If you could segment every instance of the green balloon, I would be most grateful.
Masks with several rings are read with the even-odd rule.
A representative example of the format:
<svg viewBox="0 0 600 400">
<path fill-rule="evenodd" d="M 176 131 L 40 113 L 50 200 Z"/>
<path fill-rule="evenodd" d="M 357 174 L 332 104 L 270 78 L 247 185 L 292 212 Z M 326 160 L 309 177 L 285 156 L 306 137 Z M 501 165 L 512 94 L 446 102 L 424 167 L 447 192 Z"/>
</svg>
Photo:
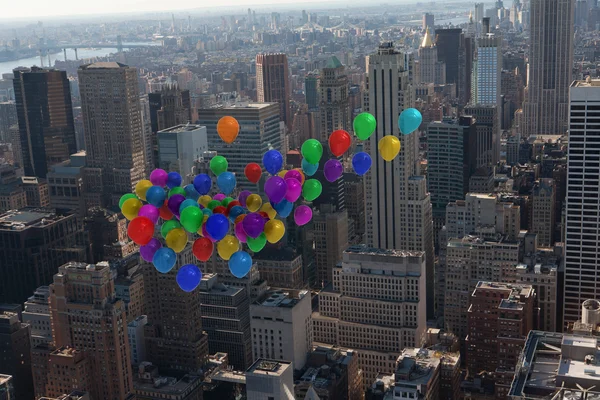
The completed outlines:
<svg viewBox="0 0 600 400">
<path fill-rule="evenodd" d="M 374 132 L 376 128 L 376 120 L 374 116 L 367 112 L 363 112 L 355 117 L 353 124 L 353 128 L 356 135 L 359 139 L 363 140 L 367 140 Z"/>
<path fill-rule="evenodd" d="M 225 207 L 227 207 L 234 199 L 231 197 L 226 197 L 221 201 L 221 205 Z"/>
<path fill-rule="evenodd" d="M 176 194 L 186 195 L 185 190 L 181 187 L 177 186 L 179 187 L 175 187 L 169 190 L 168 197 L 169 198 Z"/>
<path fill-rule="evenodd" d="M 217 200 L 212 200 L 208 203 L 208 207 L 207 208 L 211 210 L 211 211 L 216 207 L 221 205 L 221 202 Z"/>
<path fill-rule="evenodd" d="M 181 224 L 185 230 L 192 233 L 196 233 L 201 226 L 203 221 L 204 215 L 202 211 L 197 207 L 186 207 L 181 213 L 180 218 Z"/>
<path fill-rule="evenodd" d="M 119 201 L 119 208 L 121 209 L 123 205 L 124 202 L 129 199 L 133 198 L 137 198 L 137 196 L 135 194 L 131 193 L 127 193 L 122 196 Z"/>
<path fill-rule="evenodd" d="M 267 240 L 266 235 L 263 231 L 257 238 L 251 238 L 249 235 L 247 238 L 247 244 L 250 249 L 254 252 L 259 252 L 265 247 Z"/>
<path fill-rule="evenodd" d="M 307 139 L 303 144 L 301 148 L 301 152 L 306 161 L 312 164 L 317 164 L 320 160 L 322 156 L 323 152 L 323 148 L 321 144 L 318 140 L 314 139 Z"/>
<path fill-rule="evenodd" d="M 162 237 L 166 239 L 167 234 L 173 229 L 182 227 L 181 226 L 181 224 L 177 221 L 173 219 L 164 222 L 161 227 L 161 233 Z"/>
<path fill-rule="evenodd" d="M 218 176 L 219 175 L 223 172 L 227 171 L 228 165 L 228 163 L 225 157 L 218 155 L 214 157 L 213 157 L 210 162 L 210 168 L 214 175 Z"/>
<path fill-rule="evenodd" d="M 303 186 L 302 193 L 304 199 L 308 201 L 312 201 L 319 197 L 322 191 L 322 184 L 316 179 L 309 179 L 305 181 Z"/>
</svg>

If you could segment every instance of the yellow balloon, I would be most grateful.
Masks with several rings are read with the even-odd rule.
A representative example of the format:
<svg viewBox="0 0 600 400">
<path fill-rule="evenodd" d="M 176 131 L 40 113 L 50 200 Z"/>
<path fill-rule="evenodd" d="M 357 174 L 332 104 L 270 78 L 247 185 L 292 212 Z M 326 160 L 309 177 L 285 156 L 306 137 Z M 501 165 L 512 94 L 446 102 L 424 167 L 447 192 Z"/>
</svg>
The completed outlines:
<svg viewBox="0 0 600 400">
<path fill-rule="evenodd" d="M 143 204 L 142 203 L 139 199 L 135 198 L 131 198 L 126 200 L 123 204 L 122 209 L 121 209 L 124 216 L 129 220 L 131 220 L 137 217 L 139 211 Z"/>
<path fill-rule="evenodd" d="M 187 234 L 183 228 L 175 228 L 168 232 L 165 240 L 167 247 L 171 248 L 174 252 L 179 253 L 184 249 L 187 243 L 188 239 Z"/>
<path fill-rule="evenodd" d="M 286 173 L 289 171 L 284 169 L 277 173 L 277 174 L 279 177 L 284 178 Z"/>
<path fill-rule="evenodd" d="M 226 235 L 222 240 L 218 242 L 217 247 L 217 251 L 220 257 L 224 260 L 229 260 L 233 254 L 239 250 L 239 242 L 237 238 L 231 235 Z"/>
<path fill-rule="evenodd" d="M 208 203 L 212 200 L 211 196 L 207 195 L 204 195 L 199 197 L 198 202 L 201 205 L 206 208 L 208 207 Z"/>
<path fill-rule="evenodd" d="M 251 212 L 255 212 L 259 210 L 262 204 L 262 198 L 257 194 L 252 194 L 247 197 L 246 201 L 246 205 L 247 209 Z"/>
<path fill-rule="evenodd" d="M 267 213 L 269 217 L 269 219 L 272 219 L 276 217 L 277 213 L 278 212 L 274 209 L 273 208 L 270 203 L 264 203 L 261 208 L 260 211 L 263 211 Z"/>
<path fill-rule="evenodd" d="M 267 221 L 264 228 L 264 232 L 269 243 L 277 243 L 284 236 L 285 232 L 285 226 L 283 222 L 277 219 L 274 219 Z"/>
<path fill-rule="evenodd" d="M 138 197 L 143 200 L 146 201 L 146 193 L 149 188 L 153 186 L 151 182 L 148 180 L 141 180 L 136 184 L 135 188 L 135 192 Z"/>
<path fill-rule="evenodd" d="M 400 140 L 396 137 L 392 135 L 387 135 L 380 139 L 378 145 L 378 149 L 381 156 L 385 161 L 391 161 L 397 156 L 399 152 L 401 147 Z"/>
</svg>

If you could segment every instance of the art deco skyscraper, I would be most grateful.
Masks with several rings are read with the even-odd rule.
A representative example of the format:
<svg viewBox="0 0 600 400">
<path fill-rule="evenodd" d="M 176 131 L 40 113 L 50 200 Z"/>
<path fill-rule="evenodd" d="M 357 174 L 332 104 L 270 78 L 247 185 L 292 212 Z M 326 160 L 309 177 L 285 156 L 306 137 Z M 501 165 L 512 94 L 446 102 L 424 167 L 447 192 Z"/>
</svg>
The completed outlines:
<svg viewBox="0 0 600 400">
<path fill-rule="evenodd" d="M 336 130 L 350 130 L 350 125 L 349 102 L 348 100 L 349 88 L 348 79 L 344 72 L 344 67 L 336 57 L 332 56 L 327 62 L 321 73 L 318 86 L 319 98 L 320 125 L 319 140 L 323 141 L 327 141 L 331 133 Z"/>
<path fill-rule="evenodd" d="M 256 57 L 256 74 L 257 96 L 258 102 L 275 102 L 279 103 L 281 120 L 290 128 L 292 121 L 292 117 L 290 105 L 290 91 L 289 72 L 287 55 L 282 53 L 274 54 L 258 54 Z"/>
<path fill-rule="evenodd" d="M 565 133 L 567 127 L 569 108 L 569 86 L 572 80 L 574 16 L 574 0 L 530 0 L 530 34 L 529 77 L 526 101 L 523 108 L 524 114 L 524 135 Z"/>
<path fill-rule="evenodd" d="M 419 83 L 423 83 L 446 84 L 446 67 L 444 63 L 438 61 L 438 50 L 436 45 L 433 40 L 429 27 L 426 31 L 418 52 L 419 56 Z"/>
</svg>

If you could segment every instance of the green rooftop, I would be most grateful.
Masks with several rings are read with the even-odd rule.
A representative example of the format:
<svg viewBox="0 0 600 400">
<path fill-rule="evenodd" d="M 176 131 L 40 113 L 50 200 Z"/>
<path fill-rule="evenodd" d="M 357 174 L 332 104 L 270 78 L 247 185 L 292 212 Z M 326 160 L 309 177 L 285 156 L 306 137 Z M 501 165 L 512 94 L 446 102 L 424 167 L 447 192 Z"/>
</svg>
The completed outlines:
<svg viewBox="0 0 600 400">
<path fill-rule="evenodd" d="M 329 58 L 325 67 L 326 68 L 338 68 L 343 66 L 337 57 L 333 56 L 330 58 Z"/>
</svg>

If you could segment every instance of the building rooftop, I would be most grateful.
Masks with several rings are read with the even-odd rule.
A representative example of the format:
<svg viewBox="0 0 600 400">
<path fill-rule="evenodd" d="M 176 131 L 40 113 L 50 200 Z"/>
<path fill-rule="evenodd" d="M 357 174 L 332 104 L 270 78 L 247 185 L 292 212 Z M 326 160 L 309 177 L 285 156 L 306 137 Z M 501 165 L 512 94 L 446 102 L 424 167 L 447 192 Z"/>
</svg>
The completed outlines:
<svg viewBox="0 0 600 400">
<path fill-rule="evenodd" d="M 231 109 L 263 109 L 268 107 L 272 105 L 276 105 L 278 103 L 272 103 L 266 102 L 262 103 L 254 102 L 240 102 L 232 104 L 218 104 L 211 107 L 213 109 L 226 109 L 224 110 Z"/>
<path fill-rule="evenodd" d="M 13 376 L 9 375 L 0 374 L 0 386 L 4 385 L 7 382 L 13 378 L 11 377 Z"/>
<path fill-rule="evenodd" d="M 393 250 L 395 249 L 381 249 L 369 247 L 363 243 L 359 245 L 353 245 L 347 248 L 343 253 L 370 255 L 381 256 L 404 257 L 416 257 L 423 256 L 425 253 L 421 251 Z"/>
<path fill-rule="evenodd" d="M 172 395 L 185 394 L 198 380 L 202 380 L 200 376 L 192 375 L 185 375 L 179 379 L 172 377 L 157 377 L 151 382 L 144 382 L 134 379 L 134 391 L 152 392 L 155 396 Z"/>
<path fill-rule="evenodd" d="M 589 78 L 585 80 L 575 80 L 571 85 L 571 87 L 600 87 L 600 79 L 593 79 Z"/>
<path fill-rule="evenodd" d="M 157 132 L 159 133 L 173 133 L 192 132 L 205 128 L 203 125 L 189 124 L 180 124 L 182 125 L 178 125 L 159 131 Z"/>
<path fill-rule="evenodd" d="M 291 367 L 291 362 L 284 361 L 278 360 L 272 360 L 259 358 L 258 360 L 247 369 L 246 373 L 249 374 L 280 376 L 286 369 Z"/>
<path fill-rule="evenodd" d="M 276 307 L 293 308 L 301 300 L 307 295 L 309 295 L 309 291 L 307 290 L 276 289 L 267 291 L 256 303 L 263 306 L 268 307 Z"/>
<path fill-rule="evenodd" d="M 31 227 L 43 227 L 63 219 L 66 217 L 55 214 L 55 210 L 40 208 L 26 207 L 19 210 L 10 210 L 0 215 L 0 230 L 6 230 L 17 231 L 24 230 Z"/>
<path fill-rule="evenodd" d="M 285 247 L 281 248 L 266 248 L 254 255 L 254 259 L 258 261 L 260 260 L 269 261 L 292 261 L 301 256 L 297 254 L 296 250 L 290 247 Z"/>
<path fill-rule="evenodd" d="M 82 65 L 80 68 L 84 70 L 91 69 L 111 69 L 128 68 L 128 66 L 124 64 L 116 62 L 97 62 L 89 64 L 86 65 Z"/>
</svg>

